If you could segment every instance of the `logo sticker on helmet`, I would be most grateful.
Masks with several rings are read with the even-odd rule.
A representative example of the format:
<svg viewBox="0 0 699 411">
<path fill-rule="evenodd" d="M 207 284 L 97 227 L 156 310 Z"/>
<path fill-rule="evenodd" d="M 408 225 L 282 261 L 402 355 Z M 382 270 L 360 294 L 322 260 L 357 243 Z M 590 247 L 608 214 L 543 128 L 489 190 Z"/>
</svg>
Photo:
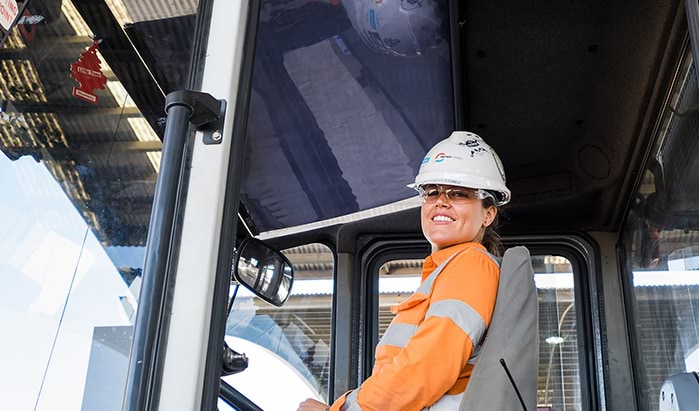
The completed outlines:
<svg viewBox="0 0 699 411">
<path fill-rule="evenodd" d="M 443 152 L 439 152 L 441 153 L 436 154 L 434 160 L 435 163 L 439 163 L 445 160 L 446 159 L 450 159 L 463 160 L 463 158 L 458 156 L 447 155 Z"/>
<path fill-rule="evenodd" d="M 370 27 L 375 30 L 377 29 L 377 23 L 375 10 L 371 9 L 372 10 L 369 10 L 368 16 Z"/>
<path fill-rule="evenodd" d="M 429 156 L 425 156 L 422 162 L 423 165 L 428 163 L 430 159 L 430 157 Z"/>
<path fill-rule="evenodd" d="M 466 146 L 471 147 L 477 147 L 480 145 L 478 141 L 479 140 L 466 140 L 465 143 Z"/>
</svg>

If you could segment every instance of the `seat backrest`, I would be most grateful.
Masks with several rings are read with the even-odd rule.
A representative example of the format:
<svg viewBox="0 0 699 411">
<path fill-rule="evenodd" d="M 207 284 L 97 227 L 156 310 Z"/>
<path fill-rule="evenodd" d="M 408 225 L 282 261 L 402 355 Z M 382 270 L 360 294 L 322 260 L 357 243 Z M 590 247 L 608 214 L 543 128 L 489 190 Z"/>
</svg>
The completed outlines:
<svg viewBox="0 0 699 411">
<path fill-rule="evenodd" d="M 528 411 L 536 411 L 536 401 L 539 343 L 538 320 L 538 300 L 529 251 L 524 247 L 512 247 L 505 252 L 502 260 L 498 292 L 494 312 L 460 407 L 461 410 L 475 411 L 480 410 L 523 410 L 522 405 L 505 370 L 499 361 L 503 358 L 519 390 Z"/>
<path fill-rule="evenodd" d="M 699 411 L 699 374 L 696 372 L 687 372 L 670 376 L 663 384 L 659 396 L 659 411 Z"/>
</svg>

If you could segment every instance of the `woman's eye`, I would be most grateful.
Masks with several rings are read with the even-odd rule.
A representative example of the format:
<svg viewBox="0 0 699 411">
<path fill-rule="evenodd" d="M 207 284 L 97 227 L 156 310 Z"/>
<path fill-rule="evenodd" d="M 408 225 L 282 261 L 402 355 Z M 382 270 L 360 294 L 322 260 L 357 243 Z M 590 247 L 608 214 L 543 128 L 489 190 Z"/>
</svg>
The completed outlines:
<svg viewBox="0 0 699 411">
<path fill-rule="evenodd" d="M 469 198 L 470 197 L 468 192 L 459 190 L 452 190 L 451 193 L 450 192 L 452 198 L 465 199 Z"/>
<path fill-rule="evenodd" d="M 436 190 L 430 190 L 425 192 L 426 196 L 430 198 L 437 197 L 440 195 L 440 191 L 435 189 Z"/>
</svg>

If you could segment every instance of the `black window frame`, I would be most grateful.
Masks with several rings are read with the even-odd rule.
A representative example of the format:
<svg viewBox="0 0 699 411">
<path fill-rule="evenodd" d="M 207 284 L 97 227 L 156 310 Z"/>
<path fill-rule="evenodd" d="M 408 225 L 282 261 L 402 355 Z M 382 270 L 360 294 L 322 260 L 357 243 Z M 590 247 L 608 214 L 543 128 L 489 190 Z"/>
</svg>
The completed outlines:
<svg viewBox="0 0 699 411">
<path fill-rule="evenodd" d="M 527 247 L 532 255 L 555 255 L 564 257 L 570 262 L 574 276 L 574 293 L 576 308 L 576 320 L 578 328 L 578 355 L 580 378 L 580 392 L 582 409 L 594 411 L 605 409 L 606 399 L 605 381 L 609 381 L 606 354 L 606 339 L 602 320 L 604 311 L 601 284 L 601 271 L 599 263 L 599 253 L 592 240 L 580 234 L 573 235 L 548 235 L 512 236 L 502 237 L 505 249 L 520 245 Z M 361 354 L 357 360 L 358 376 L 358 385 L 370 376 L 374 361 L 375 346 L 378 342 L 379 298 L 378 288 L 380 267 L 386 262 L 401 259 L 423 259 L 430 253 L 429 243 L 423 238 L 415 236 L 372 236 L 363 240 L 368 245 L 358 252 L 359 272 L 362 272 L 360 303 L 357 308 L 360 321 L 356 325 L 359 338 L 357 349 Z"/>
</svg>

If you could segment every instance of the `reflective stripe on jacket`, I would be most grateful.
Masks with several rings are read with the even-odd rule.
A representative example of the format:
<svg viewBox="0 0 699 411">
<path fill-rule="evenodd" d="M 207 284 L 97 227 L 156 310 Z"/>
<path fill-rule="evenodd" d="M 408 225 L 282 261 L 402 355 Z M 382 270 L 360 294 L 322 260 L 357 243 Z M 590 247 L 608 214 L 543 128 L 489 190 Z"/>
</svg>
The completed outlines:
<svg viewBox="0 0 699 411">
<path fill-rule="evenodd" d="M 406 300 L 391 309 L 396 315 L 377 346 L 373 373 L 358 389 L 345 394 L 332 405 L 331 410 L 391 411 L 396 410 L 444 410 L 457 408 L 466 387 L 480 343 L 490 321 L 495 303 L 499 278 L 499 268 L 497 260 L 479 243 L 466 243 L 440 250 L 425 259 L 423 270 L 423 281 L 418 289 Z"/>
</svg>

